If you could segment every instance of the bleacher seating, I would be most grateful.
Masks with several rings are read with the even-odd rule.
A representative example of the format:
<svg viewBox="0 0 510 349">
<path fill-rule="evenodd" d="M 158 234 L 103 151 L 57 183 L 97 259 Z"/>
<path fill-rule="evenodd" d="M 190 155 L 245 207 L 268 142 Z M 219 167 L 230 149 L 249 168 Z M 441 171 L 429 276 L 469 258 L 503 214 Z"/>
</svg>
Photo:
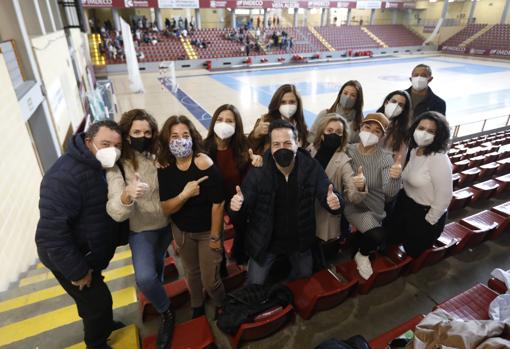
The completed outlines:
<svg viewBox="0 0 510 349">
<path fill-rule="evenodd" d="M 227 28 L 223 29 L 213 28 L 205 28 L 207 29 L 196 30 L 194 34 L 189 39 L 199 39 L 206 42 L 207 46 L 206 48 L 199 48 L 193 45 L 193 47 L 198 54 L 199 58 L 220 58 L 242 56 L 246 55 L 243 50 L 245 45 L 237 41 L 225 38 L 232 29 Z M 254 51 L 252 54 L 256 54 Z"/>
<path fill-rule="evenodd" d="M 266 48 L 266 54 L 273 54 L 296 53 L 308 53 L 326 51 L 328 51 L 313 34 L 305 27 L 279 27 L 275 28 L 268 28 L 261 33 L 261 37 L 267 37 L 263 41 L 265 45 L 270 39 L 274 31 L 280 32 L 284 31 L 288 34 L 288 38 L 293 38 L 293 47 L 287 51 L 274 46 L 270 48 Z"/>
<path fill-rule="evenodd" d="M 378 48 L 381 46 L 375 41 L 369 37 L 367 33 L 362 30 L 360 26 L 343 26 L 335 27 L 330 26 L 326 27 L 314 27 L 320 34 L 323 37 L 337 50 L 360 49 L 367 49 Z"/>
<path fill-rule="evenodd" d="M 510 24 L 498 24 L 496 25 L 469 44 L 469 46 L 478 49 L 497 49 L 510 50 Z"/>
<path fill-rule="evenodd" d="M 369 25 L 365 27 L 390 47 L 417 46 L 421 45 L 423 43 L 424 39 L 418 36 L 418 35 L 402 25 Z"/>
<path fill-rule="evenodd" d="M 444 42 L 443 41 L 442 46 L 454 46 L 452 47 L 458 46 L 463 42 L 481 30 L 487 26 L 486 24 L 468 24 L 462 29 Z"/>
</svg>

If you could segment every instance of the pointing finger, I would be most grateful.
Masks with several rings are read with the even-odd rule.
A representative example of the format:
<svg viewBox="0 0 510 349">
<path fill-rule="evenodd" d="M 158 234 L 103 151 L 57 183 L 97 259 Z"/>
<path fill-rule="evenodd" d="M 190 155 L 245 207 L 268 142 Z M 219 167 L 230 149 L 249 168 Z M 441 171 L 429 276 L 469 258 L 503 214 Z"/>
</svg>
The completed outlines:
<svg viewBox="0 0 510 349">
<path fill-rule="evenodd" d="M 201 178 L 196 181 L 198 185 L 199 184 L 200 184 L 208 179 L 208 176 L 205 176 Z"/>
</svg>

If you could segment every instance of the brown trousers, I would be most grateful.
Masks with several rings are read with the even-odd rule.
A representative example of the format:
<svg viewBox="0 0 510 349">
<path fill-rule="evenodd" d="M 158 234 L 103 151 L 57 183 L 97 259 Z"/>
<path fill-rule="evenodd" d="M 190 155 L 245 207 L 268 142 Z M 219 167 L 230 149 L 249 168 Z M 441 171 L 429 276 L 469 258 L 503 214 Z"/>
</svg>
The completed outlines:
<svg viewBox="0 0 510 349">
<path fill-rule="evenodd" d="M 222 259 L 222 255 L 221 251 L 214 251 L 209 247 L 210 235 L 210 231 L 195 233 L 183 232 L 174 225 L 172 225 L 173 234 L 178 250 L 180 256 L 181 256 L 190 292 L 191 300 L 191 307 L 195 308 L 204 305 L 204 289 L 210 296 L 215 306 L 222 306 L 225 296 L 225 290 L 220 275 L 220 264 Z"/>
</svg>

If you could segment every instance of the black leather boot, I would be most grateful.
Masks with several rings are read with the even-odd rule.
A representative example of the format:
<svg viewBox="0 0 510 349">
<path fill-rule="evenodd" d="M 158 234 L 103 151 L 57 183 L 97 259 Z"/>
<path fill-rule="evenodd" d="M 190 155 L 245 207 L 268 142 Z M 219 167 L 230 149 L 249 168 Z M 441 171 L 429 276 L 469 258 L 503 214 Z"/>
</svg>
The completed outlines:
<svg viewBox="0 0 510 349">
<path fill-rule="evenodd" d="M 169 308 L 166 312 L 161 315 L 161 321 L 158 333 L 157 342 L 157 349 L 166 349 L 170 348 L 172 340 L 175 324 L 175 315 L 172 309 Z"/>
</svg>

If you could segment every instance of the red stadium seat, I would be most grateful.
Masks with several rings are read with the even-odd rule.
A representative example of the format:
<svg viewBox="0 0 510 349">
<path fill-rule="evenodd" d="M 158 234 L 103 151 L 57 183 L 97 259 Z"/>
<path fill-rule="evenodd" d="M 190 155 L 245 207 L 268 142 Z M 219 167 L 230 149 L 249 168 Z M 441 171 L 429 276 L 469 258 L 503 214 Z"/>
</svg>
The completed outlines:
<svg viewBox="0 0 510 349">
<path fill-rule="evenodd" d="M 241 342 L 253 341 L 267 337 L 278 331 L 290 321 L 293 320 L 293 309 L 292 305 L 287 305 L 284 309 L 281 306 L 275 307 L 257 316 L 253 322 L 242 324 L 234 336 L 228 336 L 231 344 L 232 349 L 237 349 Z"/>
<path fill-rule="evenodd" d="M 474 189 L 475 193 L 471 202 L 474 204 L 475 203 L 480 200 L 486 200 L 490 198 L 496 194 L 499 187 L 499 183 L 496 181 L 491 179 L 481 183 L 475 184 L 471 187 Z"/>
<path fill-rule="evenodd" d="M 357 283 L 357 277 L 352 273 L 349 275 L 342 275 L 341 280 L 328 269 L 324 269 L 316 273 L 309 278 L 297 280 L 287 283 L 294 296 L 294 307 L 301 317 L 306 320 L 312 317 L 314 313 L 333 308 L 345 300 Z"/>
<path fill-rule="evenodd" d="M 415 273 L 422 269 L 423 267 L 437 263 L 441 260 L 448 254 L 450 250 L 454 248 L 458 241 L 458 239 L 447 236 L 441 235 L 431 248 L 427 250 L 418 257 L 412 260 L 408 269 L 409 273 Z"/>
<path fill-rule="evenodd" d="M 465 226 L 455 222 L 446 225 L 442 235 L 452 238 L 456 238 L 458 242 L 450 251 L 448 255 L 454 255 L 463 251 L 464 249 L 472 247 L 481 243 L 485 238 L 488 232 L 495 230 L 490 227 L 485 230 L 479 230 L 475 231 Z"/>
<path fill-rule="evenodd" d="M 190 297 L 187 283 L 185 279 L 180 279 L 173 282 L 168 283 L 164 285 L 165 291 L 167 295 L 171 302 L 172 308 L 176 309 L 182 306 L 188 302 Z M 140 310 L 142 314 L 142 321 L 144 321 L 159 314 L 156 310 L 152 304 L 145 296 L 141 291 L 139 294 L 139 300 Z"/>
<path fill-rule="evenodd" d="M 463 218 L 459 223 L 470 229 L 479 231 L 482 230 L 489 230 L 486 237 L 488 239 L 495 239 L 501 235 L 508 225 L 510 221 L 510 218 L 498 215 L 498 214 L 492 211 L 485 210 L 474 215 L 467 217 Z"/>
<path fill-rule="evenodd" d="M 493 277 L 491 277 L 488 281 L 488 287 L 497 292 L 501 294 L 507 293 L 508 289 L 506 285 L 503 281 Z"/>
<path fill-rule="evenodd" d="M 440 308 L 461 319 L 466 320 L 489 320 L 488 312 L 490 303 L 498 296 L 498 293 L 492 290 L 486 286 L 481 284 L 478 284 L 473 287 L 454 297 L 436 306 L 436 308 Z"/>
<path fill-rule="evenodd" d="M 174 258 L 170 256 L 169 256 L 165 258 L 164 267 L 164 276 L 166 280 L 173 279 L 177 278 L 179 274 L 176 265 Z"/>
<path fill-rule="evenodd" d="M 461 209 L 467 206 L 470 202 L 474 195 L 474 192 L 469 188 L 465 188 L 467 189 L 461 189 L 453 192 L 453 194 L 448 210 L 450 212 L 452 212 L 458 209 Z"/>
</svg>

